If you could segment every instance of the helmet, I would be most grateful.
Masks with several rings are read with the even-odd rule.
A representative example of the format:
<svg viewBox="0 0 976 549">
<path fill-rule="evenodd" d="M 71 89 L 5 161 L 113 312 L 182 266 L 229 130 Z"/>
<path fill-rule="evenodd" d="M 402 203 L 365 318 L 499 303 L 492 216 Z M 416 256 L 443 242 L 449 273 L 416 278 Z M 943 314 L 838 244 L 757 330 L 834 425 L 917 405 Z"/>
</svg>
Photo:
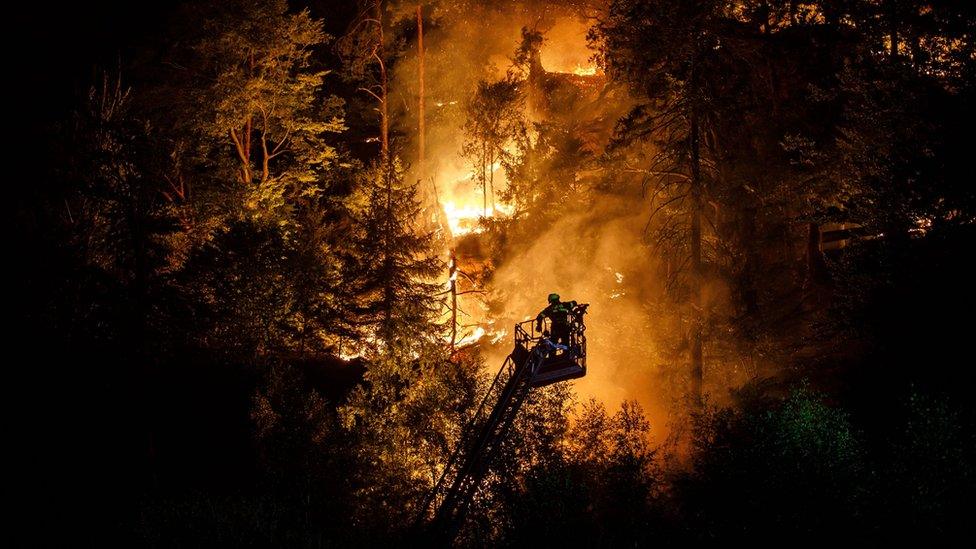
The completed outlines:
<svg viewBox="0 0 976 549">
<path fill-rule="evenodd" d="M 552 293 L 548 295 L 548 302 L 552 304 L 558 303 L 560 301 L 560 297 L 557 293 Z"/>
</svg>

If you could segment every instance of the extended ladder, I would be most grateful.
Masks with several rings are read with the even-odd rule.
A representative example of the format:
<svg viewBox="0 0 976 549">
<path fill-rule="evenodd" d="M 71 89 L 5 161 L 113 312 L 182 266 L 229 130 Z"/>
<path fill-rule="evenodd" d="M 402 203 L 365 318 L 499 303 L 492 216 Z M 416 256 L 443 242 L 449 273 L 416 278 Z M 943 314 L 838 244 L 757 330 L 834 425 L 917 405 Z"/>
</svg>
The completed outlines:
<svg viewBox="0 0 976 549">
<path fill-rule="evenodd" d="M 586 343 L 582 319 L 587 307 L 582 306 L 576 314 L 567 346 L 556 346 L 547 337 L 548 333 L 538 334 L 531 320 L 515 326 L 515 347 L 496 375 L 448 462 L 437 484 L 425 500 L 418 521 L 418 527 L 433 513 L 427 532 L 445 542 L 452 540 L 462 523 L 473 496 L 493 459 L 502 445 L 521 407 L 532 388 L 585 376 Z"/>
</svg>

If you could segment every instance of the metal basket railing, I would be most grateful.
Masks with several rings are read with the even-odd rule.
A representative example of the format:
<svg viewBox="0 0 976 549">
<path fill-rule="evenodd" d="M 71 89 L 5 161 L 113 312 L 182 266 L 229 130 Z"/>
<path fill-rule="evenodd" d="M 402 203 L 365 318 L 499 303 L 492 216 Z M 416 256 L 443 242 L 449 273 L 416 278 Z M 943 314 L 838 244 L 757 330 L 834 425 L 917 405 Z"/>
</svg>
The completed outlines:
<svg viewBox="0 0 976 549">
<path fill-rule="evenodd" d="M 576 307 L 570 317 L 569 335 L 568 346 L 573 353 L 575 361 L 580 368 L 586 369 L 586 346 L 585 325 L 583 321 L 583 316 L 586 312 L 587 305 L 584 304 Z M 549 319 L 544 319 L 541 331 L 536 329 L 536 320 L 528 320 L 517 323 L 515 327 L 515 344 L 527 351 L 551 335 L 551 323 Z"/>
</svg>

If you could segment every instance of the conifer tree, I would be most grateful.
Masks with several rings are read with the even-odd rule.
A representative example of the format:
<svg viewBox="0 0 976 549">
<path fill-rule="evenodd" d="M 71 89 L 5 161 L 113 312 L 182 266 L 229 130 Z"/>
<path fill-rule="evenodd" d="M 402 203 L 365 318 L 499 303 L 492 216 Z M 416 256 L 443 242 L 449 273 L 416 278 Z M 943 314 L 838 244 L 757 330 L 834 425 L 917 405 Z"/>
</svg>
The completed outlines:
<svg viewBox="0 0 976 549">
<path fill-rule="evenodd" d="M 436 295 L 439 289 L 434 281 L 436 276 L 442 272 L 442 263 L 433 253 L 433 234 L 420 232 L 416 224 L 420 218 L 416 184 L 404 183 L 402 166 L 397 158 L 391 158 L 374 165 L 364 176 L 360 193 L 363 203 L 359 212 L 351 252 L 349 272 L 349 288 L 359 301 L 353 313 L 364 334 L 376 337 L 376 342 L 394 355 L 415 350 L 423 343 L 432 341 L 438 330 L 434 323 L 439 307 Z"/>
</svg>

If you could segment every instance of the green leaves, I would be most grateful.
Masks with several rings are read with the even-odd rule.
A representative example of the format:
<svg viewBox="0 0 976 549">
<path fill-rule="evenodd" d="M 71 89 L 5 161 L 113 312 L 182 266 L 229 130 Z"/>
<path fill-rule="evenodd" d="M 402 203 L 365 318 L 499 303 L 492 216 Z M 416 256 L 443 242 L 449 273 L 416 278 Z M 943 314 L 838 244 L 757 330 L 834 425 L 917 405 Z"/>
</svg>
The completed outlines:
<svg viewBox="0 0 976 549">
<path fill-rule="evenodd" d="M 327 141 L 327 135 L 345 131 L 341 101 L 324 95 L 322 87 L 327 71 L 314 67 L 311 55 L 314 49 L 326 43 L 329 38 L 322 30 L 322 23 L 312 19 L 307 10 L 292 15 L 283 1 L 261 2 L 238 0 L 235 7 L 211 12 L 207 24 L 208 33 L 193 45 L 194 57 L 193 77 L 185 90 L 194 100 L 184 118 L 182 131 L 192 134 L 206 151 L 207 164 L 214 163 L 236 173 L 237 183 L 244 187 L 242 214 L 276 223 L 289 221 L 289 204 L 292 199 L 313 196 L 322 188 L 340 156 Z"/>
</svg>

